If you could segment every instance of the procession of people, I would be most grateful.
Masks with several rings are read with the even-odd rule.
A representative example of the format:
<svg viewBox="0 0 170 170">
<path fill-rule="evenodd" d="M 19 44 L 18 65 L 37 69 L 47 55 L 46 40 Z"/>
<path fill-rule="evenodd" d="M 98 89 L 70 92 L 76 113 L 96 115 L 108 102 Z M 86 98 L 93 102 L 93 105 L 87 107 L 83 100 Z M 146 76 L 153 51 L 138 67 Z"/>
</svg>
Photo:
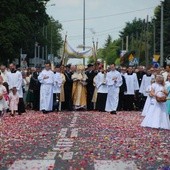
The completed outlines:
<svg viewBox="0 0 170 170">
<path fill-rule="evenodd" d="M 169 118 L 170 112 L 170 100 L 169 96 L 170 86 L 170 67 L 166 65 L 166 68 L 155 68 L 151 67 L 147 69 L 143 66 L 133 67 L 117 67 L 113 62 L 109 67 L 105 68 L 102 63 L 92 64 L 88 64 L 86 68 L 83 64 L 73 65 L 69 64 L 65 66 L 58 64 L 52 69 L 51 64 L 48 60 L 45 64 L 44 68 L 36 67 L 20 69 L 22 68 L 17 69 L 14 63 L 9 64 L 9 68 L 1 64 L 0 71 L 0 113 L 2 116 L 5 112 L 9 112 L 11 116 L 15 116 L 17 113 L 20 115 L 30 109 L 37 111 L 41 111 L 44 115 L 50 112 L 67 111 L 90 111 L 94 110 L 111 114 L 116 115 L 118 111 L 131 111 L 133 110 L 140 111 L 144 119 L 140 126 L 146 127 L 170 129 L 170 122 Z M 161 102 L 157 100 L 157 97 L 162 97 L 165 96 L 166 100 Z"/>
</svg>

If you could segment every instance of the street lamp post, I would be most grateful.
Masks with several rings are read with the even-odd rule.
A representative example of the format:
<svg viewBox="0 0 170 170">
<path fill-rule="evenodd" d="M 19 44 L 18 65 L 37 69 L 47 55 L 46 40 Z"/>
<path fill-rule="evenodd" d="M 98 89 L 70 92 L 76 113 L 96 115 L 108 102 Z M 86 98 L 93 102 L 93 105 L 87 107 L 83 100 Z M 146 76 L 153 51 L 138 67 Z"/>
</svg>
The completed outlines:
<svg viewBox="0 0 170 170">
<path fill-rule="evenodd" d="M 48 58 L 48 48 L 46 43 L 45 48 L 45 60 L 49 59 Z M 47 26 L 45 26 L 45 28 L 46 34 L 45 35 L 47 41 Z"/>
<path fill-rule="evenodd" d="M 50 47 L 51 45 L 50 50 L 50 59 L 53 60 L 53 45 L 52 32 L 52 21 L 51 23 L 51 29 L 50 33 L 51 31 L 50 44 L 51 44 Z"/>
<path fill-rule="evenodd" d="M 164 10 L 163 2 L 161 2 L 161 25 L 160 40 L 160 66 L 164 66 L 163 65 L 164 60 L 163 62 L 164 58 L 164 40 L 163 42 L 164 36 L 163 37 L 164 32 L 164 24 L 163 26 L 164 22 L 163 19 L 164 21 L 164 14 L 163 10 Z"/>
<path fill-rule="evenodd" d="M 38 65 L 37 64 L 37 50 L 38 44 L 39 43 L 35 42 L 34 53 L 34 66 Z"/>
<path fill-rule="evenodd" d="M 85 52 L 85 0 L 83 0 L 83 49 Z M 85 58 L 83 58 L 83 63 L 85 66 Z"/>
</svg>

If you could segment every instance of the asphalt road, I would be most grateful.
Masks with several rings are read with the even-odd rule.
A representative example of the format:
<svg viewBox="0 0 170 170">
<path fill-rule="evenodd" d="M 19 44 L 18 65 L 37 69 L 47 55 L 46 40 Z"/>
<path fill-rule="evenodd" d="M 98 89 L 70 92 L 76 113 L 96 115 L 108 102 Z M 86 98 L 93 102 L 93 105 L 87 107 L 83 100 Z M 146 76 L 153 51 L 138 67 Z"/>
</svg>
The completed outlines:
<svg viewBox="0 0 170 170">
<path fill-rule="evenodd" d="M 53 170 L 120 170 L 134 170 L 138 169 L 145 170 L 154 170 L 158 169 L 163 170 L 170 170 L 170 130 L 154 129 L 141 127 L 140 125 L 143 119 L 140 112 L 118 112 L 117 115 L 111 115 L 108 113 L 103 112 L 87 111 L 49 113 L 45 115 L 40 112 L 28 111 L 28 112 L 20 116 L 11 117 L 7 114 L 0 118 L 0 169 L 5 170 L 7 169 L 12 170 Z"/>
</svg>

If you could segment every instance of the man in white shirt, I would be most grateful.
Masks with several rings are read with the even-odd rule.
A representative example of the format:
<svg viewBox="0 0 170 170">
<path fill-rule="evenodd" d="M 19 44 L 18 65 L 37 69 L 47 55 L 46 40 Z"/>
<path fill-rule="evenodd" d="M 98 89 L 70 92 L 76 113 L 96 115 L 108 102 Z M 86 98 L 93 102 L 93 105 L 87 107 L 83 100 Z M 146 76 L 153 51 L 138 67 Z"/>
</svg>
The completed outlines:
<svg viewBox="0 0 170 170">
<path fill-rule="evenodd" d="M 105 110 L 108 112 L 110 112 L 112 114 L 116 114 L 117 106 L 118 106 L 119 94 L 119 88 L 122 84 L 122 77 L 120 73 L 121 72 L 118 72 L 115 68 L 115 64 L 112 64 L 110 67 L 110 73 L 109 71 L 106 75 L 106 83 L 108 87 L 108 93 L 107 97 Z"/>
</svg>

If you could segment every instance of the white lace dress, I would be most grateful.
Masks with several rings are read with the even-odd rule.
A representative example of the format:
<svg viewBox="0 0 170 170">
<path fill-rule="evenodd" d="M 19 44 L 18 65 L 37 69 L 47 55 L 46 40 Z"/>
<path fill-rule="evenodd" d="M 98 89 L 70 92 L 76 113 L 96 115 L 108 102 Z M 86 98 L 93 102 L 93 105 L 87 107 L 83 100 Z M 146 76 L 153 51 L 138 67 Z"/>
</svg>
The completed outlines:
<svg viewBox="0 0 170 170">
<path fill-rule="evenodd" d="M 144 119 L 141 124 L 141 126 L 145 127 L 158 128 L 166 129 L 170 129 L 170 123 L 169 116 L 166 112 L 166 102 L 162 102 L 162 103 L 156 101 L 155 97 L 153 97 L 151 103 L 151 105 L 149 109 L 149 113 L 147 114 L 146 115 Z M 154 88 L 155 94 L 156 94 L 160 96 L 163 94 L 158 92 L 162 91 L 165 87 L 159 84 L 155 83 L 153 84 L 152 85 L 153 90 Z"/>
</svg>

